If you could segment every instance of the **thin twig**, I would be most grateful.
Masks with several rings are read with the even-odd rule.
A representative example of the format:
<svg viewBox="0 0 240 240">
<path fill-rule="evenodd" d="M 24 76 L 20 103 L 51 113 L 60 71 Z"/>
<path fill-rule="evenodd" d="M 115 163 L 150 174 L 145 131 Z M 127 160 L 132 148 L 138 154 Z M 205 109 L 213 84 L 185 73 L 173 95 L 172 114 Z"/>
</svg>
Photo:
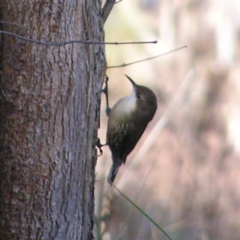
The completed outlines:
<svg viewBox="0 0 240 240">
<path fill-rule="evenodd" d="M 22 40 L 25 41 L 41 45 L 54 46 L 64 46 L 68 44 L 79 43 L 88 44 L 111 45 L 115 45 L 132 44 L 154 44 L 158 42 L 156 41 L 151 41 L 133 42 L 105 42 L 85 40 L 73 40 L 61 42 L 48 42 L 32 39 L 10 32 L 6 31 L 0 31 L 0 34 L 3 34 L 11 36 Z"/>
<path fill-rule="evenodd" d="M 148 177 L 153 169 L 154 169 L 157 162 L 156 160 L 153 165 L 151 167 L 148 172 L 139 182 L 137 187 L 136 188 L 136 193 L 134 198 L 134 202 L 138 199 L 139 199 L 141 192 L 142 194 L 142 189 Z M 118 234 L 116 238 L 117 240 L 119 235 L 120 237 L 121 232 L 123 231 L 125 226 L 126 226 L 126 223 L 130 216 L 131 216 L 132 212 L 133 209 L 130 209 L 124 219 L 120 227 L 119 228 Z"/>
<path fill-rule="evenodd" d="M 144 59 L 129 63 L 120 65 L 111 66 L 107 67 L 108 69 L 111 68 L 117 68 L 124 67 L 134 64 L 146 61 L 157 58 L 161 56 L 169 54 L 185 48 L 187 48 L 187 46 L 184 46 L 177 48 L 173 50 L 160 54 L 149 58 Z"/>
<path fill-rule="evenodd" d="M 173 240 L 161 226 L 147 214 L 136 204 L 128 197 L 124 194 L 113 184 L 112 185 L 118 193 L 122 196 L 129 202 L 140 212 L 152 223 L 166 236 L 169 240 Z"/>
</svg>

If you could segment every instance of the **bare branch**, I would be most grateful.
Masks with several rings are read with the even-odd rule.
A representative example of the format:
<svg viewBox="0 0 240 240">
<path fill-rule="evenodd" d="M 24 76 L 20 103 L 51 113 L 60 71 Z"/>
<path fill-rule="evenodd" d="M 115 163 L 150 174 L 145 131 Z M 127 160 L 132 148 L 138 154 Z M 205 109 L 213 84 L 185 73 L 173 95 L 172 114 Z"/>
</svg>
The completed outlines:
<svg viewBox="0 0 240 240">
<path fill-rule="evenodd" d="M 113 7 L 115 3 L 115 0 L 106 0 L 106 1 L 102 10 L 102 18 L 104 23 L 105 23 L 109 15 L 112 10 Z"/>
<path fill-rule="evenodd" d="M 11 36 L 22 40 L 25 41 L 41 45 L 54 46 L 64 46 L 70 44 L 78 43 L 87 44 L 112 45 L 116 45 L 133 44 L 155 44 L 158 42 L 156 41 L 148 41 L 130 42 L 102 42 L 98 41 L 82 40 L 73 40 L 61 42 L 48 42 L 32 39 L 10 32 L 6 31 L 0 31 L 0 34 L 3 34 Z"/>
<path fill-rule="evenodd" d="M 149 58 L 144 59 L 129 63 L 120 65 L 111 66 L 107 67 L 108 69 L 111 68 L 117 68 L 124 67 L 134 64 L 146 61 L 160 57 L 164 55 L 166 55 L 177 51 L 182 49 L 187 48 L 187 46 L 183 46 L 178 48 L 177 48 L 173 50 L 166 52 L 162 54 L 157 55 Z"/>
</svg>

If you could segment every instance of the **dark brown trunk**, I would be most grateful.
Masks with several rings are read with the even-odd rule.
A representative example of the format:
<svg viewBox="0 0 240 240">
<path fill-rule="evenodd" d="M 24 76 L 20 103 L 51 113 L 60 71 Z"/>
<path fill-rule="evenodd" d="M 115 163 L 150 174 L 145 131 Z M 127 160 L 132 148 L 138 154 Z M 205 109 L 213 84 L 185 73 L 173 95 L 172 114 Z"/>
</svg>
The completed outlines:
<svg viewBox="0 0 240 240">
<path fill-rule="evenodd" d="M 98 126 L 101 89 L 105 68 L 105 62 L 104 45 L 71 44 L 60 47 L 39 45 L 25 42 L 2 34 L 1 45 L 0 123 L 0 239 L 59 239 L 64 240 L 85 239 L 93 239 L 92 229 L 93 225 L 95 166 L 96 161 L 95 144 Z M 100 12 L 100 1 L 74 0 L 53 0 L 23 1 L 7 0 L 1 2 L 2 20 L 16 23 L 20 25 L 3 24 L 5 30 L 43 41 L 49 41 L 53 42 L 77 39 L 103 41 L 103 29 Z"/>
</svg>

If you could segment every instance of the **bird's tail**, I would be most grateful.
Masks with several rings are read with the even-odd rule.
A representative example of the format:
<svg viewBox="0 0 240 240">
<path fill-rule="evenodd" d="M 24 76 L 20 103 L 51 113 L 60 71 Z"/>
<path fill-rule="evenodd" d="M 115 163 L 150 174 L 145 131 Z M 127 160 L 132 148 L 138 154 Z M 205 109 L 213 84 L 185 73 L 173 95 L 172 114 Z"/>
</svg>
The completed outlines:
<svg viewBox="0 0 240 240">
<path fill-rule="evenodd" d="M 113 163 L 108 176 L 107 180 L 110 185 L 112 185 L 113 182 L 115 178 L 119 168 L 121 165 L 122 164 L 119 164 Z"/>
</svg>

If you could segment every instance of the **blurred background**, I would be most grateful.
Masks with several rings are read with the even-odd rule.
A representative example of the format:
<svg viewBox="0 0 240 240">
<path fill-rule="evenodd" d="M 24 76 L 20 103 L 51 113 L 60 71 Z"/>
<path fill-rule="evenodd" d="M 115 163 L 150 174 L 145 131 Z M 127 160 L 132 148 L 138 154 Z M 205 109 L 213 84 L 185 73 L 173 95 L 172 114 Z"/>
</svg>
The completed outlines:
<svg viewBox="0 0 240 240">
<path fill-rule="evenodd" d="M 240 61 L 240 0 L 130 0 L 124 0 L 115 5 L 105 25 L 105 41 L 142 41 L 157 40 L 158 44 L 132 45 L 106 45 L 107 66 L 119 65 L 151 57 L 187 45 L 185 49 L 155 59 L 125 67 L 108 69 L 110 106 L 131 92 L 131 85 L 124 74 L 128 75 L 138 83 L 151 88 L 158 97 L 158 108 L 157 113 L 134 150 L 128 157 L 126 164 L 121 167 L 115 180 L 115 185 L 147 213 L 175 240 L 240 240 Z M 113 188 L 108 186 L 106 178 L 112 162 L 109 148 L 105 146 L 103 155 L 98 158 L 96 173 L 96 187 L 95 191 L 96 203 L 96 239 L 101 239 L 100 232 L 104 235 L 102 239 L 147 240 L 162 240 L 167 239 L 161 232 L 120 195 Z M 105 99 L 103 94 L 102 102 L 101 125 L 99 132 L 101 143 L 105 143 L 107 118 L 105 112 Z"/>
</svg>

